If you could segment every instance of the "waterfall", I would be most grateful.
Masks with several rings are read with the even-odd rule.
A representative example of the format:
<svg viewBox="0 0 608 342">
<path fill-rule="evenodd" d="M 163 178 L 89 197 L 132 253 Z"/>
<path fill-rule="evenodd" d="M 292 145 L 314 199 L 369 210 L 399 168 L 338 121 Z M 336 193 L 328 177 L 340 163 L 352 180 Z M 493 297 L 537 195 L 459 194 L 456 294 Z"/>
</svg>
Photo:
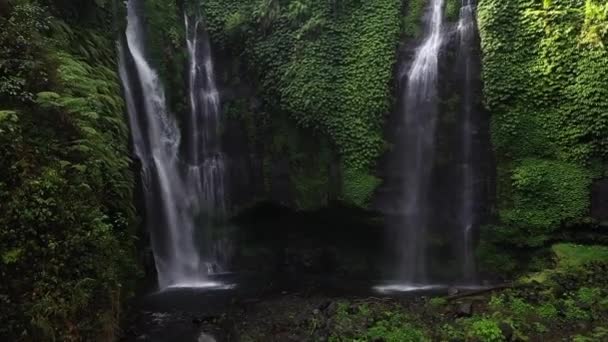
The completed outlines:
<svg viewBox="0 0 608 342">
<path fill-rule="evenodd" d="M 429 17 L 425 21 L 425 37 L 422 44 L 417 50 L 412 64 L 407 74 L 405 93 L 405 130 L 403 139 L 405 139 L 404 194 L 402 206 L 403 221 L 402 225 L 404 246 L 402 248 L 400 258 L 400 273 L 402 280 L 409 284 L 427 284 L 427 223 L 429 212 L 429 205 L 428 196 L 430 189 L 430 175 L 432 171 L 434 156 L 435 134 L 438 108 L 437 95 L 438 61 L 443 38 L 443 0 L 431 0 Z"/>
<path fill-rule="evenodd" d="M 204 29 L 200 17 L 196 16 L 193 25 L 189 16 L 184 13 L 184 22 L 186 30 L 186 38 L 189 60 L 189 76 L 188 83 L 190 114 L 185 121 L 185 125 L 189 130 L 188 138 L 186 142 L 187 164 L 186 182 L 191 192 L 191 197 L 193 205 L 203 210 L 198 216 L 203 216 L 208 227 L 212 224 L 212 218 L 222 218 L 226 208 L 225 189 L 225 160 L 220 141 L 220 99 L 215 80 L 214 69 L 208 35 Z M 206 239 L 207 265 L 208 274 L 220 272 L 230 253 L 230 245 L 227 240 L 215 239 Z"/>
<path fill-rule="evenodd" d="M 164 91 L 157 72 L 146 62 L 144 44 L 144 28 L 138 12 L 141 0 L 128 0 L 127 8 L 126 49 L 119 43 L 120 61 L 120 73 L 125 95 L 135 156 L 140 160 L 147 218 L 158 276 L 159 285 L 161 289 L 174 286 L 204 286 L 213 284 L 206 280 L 207 266 L 202 260 L 195 241 L 195 217 L 199 210 L 200 189 L 205 189 L 204 178 L 198 188 L 198 178 L 184 175 L 180 158 L 180 146 L 182 139 L 176 120 L 167 109 Z M 196 142 L 195 150 L 188 162 L 196 162 L 203 153 L 199 151 L 207 147 Z M 201 164 L 190 164 L 198 170 L 206 168 L 205 162 Z M 199 129 L 194 127 L 189 136 L 198 136 Z M 193 106 L 193 116 L 201 114 Z M 135 91 L 139 91 L 140 97 L 136 96 Z M 200 123 L 198 119 L 192 122 Z"/>
<path fill-rule="evenodd" d="M 208 37 L 201 27 L 201 20 L 197 18 L 192 26 L 188 15 L 183 15 L 187 34 L 187 44 L 189 56 L 189 92 L 190 114 L 185 125 L 189 128 L 187 147 L 188 159 L 188 169 L 187 182 L 191 188 L 197 189 L 193 193 L 195 201 L 200 199 L 209 213 L 222 214 L 225 209 L 224 170 L 224 159 L 221 149 L 219 138 L 220 126 L 219 127 L 220 100 L 215 80 Z"/>
<path fill-rule="evenodd" d="M 459 65 L 463 74 L 462 91 L 462 144 L 462 203 L 460 219 L 460 224 L 462 231 L 462 249 L 461 253 L 462 263 L 462 274 L 465 281 L 475 281 L 475 263 L 473 249 L 473 229 L 475 222 L 474 204 L 476 200 L 475 185 L 474 187 L 475 171 L 473 157 L 473 136 L 474 132 L 473 123 L 473 96 L 472 92 L 473 84 L 473 58 L 471 50 L 475 43 L 475 21 L 473 0 L 462 0 L 462 5 L 457 30 L 459 38 L 458 50 L 459 60 Z"/>
</svg>

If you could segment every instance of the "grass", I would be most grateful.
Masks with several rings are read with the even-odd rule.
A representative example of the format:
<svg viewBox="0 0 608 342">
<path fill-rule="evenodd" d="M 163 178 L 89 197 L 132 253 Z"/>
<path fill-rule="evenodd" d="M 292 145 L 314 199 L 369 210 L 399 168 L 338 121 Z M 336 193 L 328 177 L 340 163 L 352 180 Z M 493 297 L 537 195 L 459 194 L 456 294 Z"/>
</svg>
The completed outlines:
<svg viewBox="0 0 608 342">
<path fill-rule="evenodd" d="M 525 276 L 520 279 L 521 282 L 526 283 L 534 282 L 543 283 L 548 280 L 549 280 L 551 275 L 557 272 L 566 271 L 580 267 L 587 263 L 597 261 L 608 261 L 608 247 L 604 246 L 589 246 L 567 243 L 560 243 L 552 246 L 551 249 L 553 253 L 556 264 L 555 268 L 551 269 L 546 269 L 540 272 L 530 274 Z"/>
<path fill-rule="evenodd" d="M 556 258 L 558 269 L 565 269 L 578 267 L 590 262 L 597 261 L 608 261 L 608 247 L 602 246 L 586 246 L 574 244 L 562 243 L 551 246 Z"/>
</svg>

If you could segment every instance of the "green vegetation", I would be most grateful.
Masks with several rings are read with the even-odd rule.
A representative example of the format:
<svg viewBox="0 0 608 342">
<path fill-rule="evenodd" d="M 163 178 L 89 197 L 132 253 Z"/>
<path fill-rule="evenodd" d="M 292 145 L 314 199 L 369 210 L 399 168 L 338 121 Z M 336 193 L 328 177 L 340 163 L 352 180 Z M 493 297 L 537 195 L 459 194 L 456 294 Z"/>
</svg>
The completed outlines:
<svg viewBox="0 0 608 342">
<path fill-rule="evenodd" d="M 592 262 L 599 262 L 608 260 L 608 247 L 602 246 L 584 246 L 569 244 L 558 244 L 551 247 L 556 256 L 558 268 L 565 269 L 579 267 Z"/>
<path fill-rule="evenodd" d="M 256 85 L 264 101 L 264 109 L 274 119 L 280 113 L 287 113 L 299 126 L 329 137 L 341 158 L 343 174 L 342 199 L 357 205 L 365 205 L 379 182 L 372 174 L 376 160 L 384 148 L 382 133 L 383 115 L 389 111 L 391 103 L 390 85 L 400 30 L 401 2 L 396 0 L 366 1 L 333 1 L 327 2 L 262 0 L 253 2 L 238 0 L 220 1 L 204 1 L 204 12 L 212 39 L 222 50 L 243 58 L 240 62 L 247 65 L 248 78 L 259 80 Z"/>
<path fill-rule="evenodd" d="M 391 306 L 387 307 L 374 303 L 370 305 L 368 304 L 350 305 L 345 302 L 340 302 L 338 306 L 334 319 L 334 325 L 329 341 L 333 342 L 350 340 L 366 342 L 380 340 L 390 342 L 417 342 L 430 341 L 428 335 L 423 331 L 422 327 L 413 322 L 412 317 L 399 310 L 397 306 Z"/>
<path fill-rule="evenodd" d="M 486 229 L 483 253 L 490 261 L 486 266 L 497 265 L 509 257 L 496 255 L 515 251 L 529 253 L 530 248 L 544 247 L 549 240 L 557 238 L 562 230 L 593 224 L 587 217 L 589 211 L 591 184 L 595 178 L 606 176 L 606 160 L 608 148 L 608 81 L 608 33 L 607 4 L 602 1 L 547 1 L 534 3 L 526 0 L 507 1 L 481 0 L 477 9 L 483 55 L 483 74 L 485 102 L 492 116 L 491 133 L 497 159 L 497 190 L 499 223 Z M 503 264 L 514 270 L 518 260 L 512 259 Z"/>
<path fill-rule="evenodd" d="M 575 268 L 570 268 L 564 273 L 558 262 L 545 283 L 516 282 L 511 287 L 467 296 L 462 293 L 460 298 L 449 297 L 419 298 L 361 298 L 336 300 L 320 306 L 321 310 L 305 307 L 309 303 L 314 308 L 328 299 L 320 298 L 284 297 L 266 305 L 276 316 L 272 321 L 262 323 L 271 326 L 281 326 L 288 320 L 293 323 L 293 318 L 280 319 L 285 316 L 276 310 L 287 310 L 308 324 L 294 324 L 286 323 L 291 335 L 302 340 L 353 341 L 525 341 L 602 341 L 607 336 L 608 308 L 608 277 L 603 275 L 608 265 L 607 259 L 586 258 Z M 263 332 L 270 329 L 253 325 L 237 333 L 248 334 L 255 330 L 255 340 L 263 340 L 269 336 Z M 556 245 L 555 250 L 562 250 L 564 245 Z M 254 313 L 253 322 L 258 321 Z M 462 306 L 471 308 L 463 310 Z"/>
<path fill-rule="evenodd" d="M 132 197 L 133 179 L 127 147 L 128 133 L 123 114 L 123 102 L 114 59 L 115 49 L 113 32 L 110 28 L 111 5 L 103 1 L 84 1 L 77 4 L 47 4 L 28 0 L 10 1 L 0 17 L 0 164 L 0 273 L 3 280 L 0 284 L 0 335 L 4 340 L 69 341 L 113 338 L 119 321 L 123 299 L 131 294 L 138 264 L 135 259 L 133 231 L 135 220 Z"/>
<path fill-rule="evenodd" d="M 588 170 L 571 163 L 536 159 L 524 159 L 512 171 L 511 182 L 511 189 L 512 203 L 509 207 L 503 208 L 499 211 L 503 224 L 509 228 L 503 235 L 504 240 L 515 243 L 520 246 L 540 246 L 550 237 L 552 232 L 560 228 L 562 222 L 572 222 L 586 215 L 589 207 L 589 193 L 591 178 Z"/>
<path fill-rule="evenodd" d="M 404 17 L 403 22 L 403 32 L 408 38 L 413 39 L 420 38 L 422 32 L 421 23 L 421 19 L 424 13 L 427 4 L 426 0 L 412 0 L 407 2 L 408 9 Z M 452 1 L 453 3 L 456 1 Z"/>
<path fill-rule="evenodd" d="M 474 321 L 471 325 L 469 332 L 469 338 L 476 339 L 482 341 L 493 342 L 497 342 L 504 341 L 505 339 L 500 328 L 499 329 L 498 323 L 491 319 L 482 318 Z"/>
<path fill-rule="evenodd" d="M 160 77 L 163 81 L 164 88 L 167 94 L 168 105 L 174 113 L 183 113 L 188 110 L 187 97 L 187 91 L 185 86 L 184 69 L 187 64 L 187 56 L 185 31 L 183 15 L 177 1 L 148 0 L 143 2 L 144 6 L 143 16 L 146 24 L 147 32 L 147 46 L 148 60 L 158 72 Z"/>
</svg>

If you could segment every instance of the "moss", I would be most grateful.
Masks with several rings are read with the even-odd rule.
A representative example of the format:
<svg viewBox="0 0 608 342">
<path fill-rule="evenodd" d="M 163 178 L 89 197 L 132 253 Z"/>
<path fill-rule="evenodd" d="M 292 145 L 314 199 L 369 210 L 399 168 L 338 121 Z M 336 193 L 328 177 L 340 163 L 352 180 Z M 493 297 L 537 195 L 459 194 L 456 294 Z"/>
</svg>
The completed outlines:
<svg viewBox="0 0 608 342">
<path fill-rule="evenodd" d="M 375 188 L 381 183 L 380 179 L 370 174 L 365 171 L 354 168 L 347 168 L 344 169 L 342 189 L 343 196 L 343 200 L 354 205 L 364 207 L 367 205 Z"/>
<path fill-rule="evenodd" d="M 406 15 L 404 16 L 403 23 L 403 32 L 407 37 L 412 38 L 419 38 L 422 33 L 422 17 L 424 13 L 425 7 L 427 0 L 412 0 L 408 2 Z"/>
<path fill-rule="evenodd" d="M 552 249 L 555 254 L 558 268 L 566 269 L 575 267 L 579 267 L 587 263 L 598 261 L 604 262 L 608 261 L 608 247 L 602 246 L 587 246 L 564 243 L 553 245 Z"/>
<path fill-rule="evenodd" d="M 458 20 L 460 13 L 461 1 L 457 0 L 447 0 L 446 3 L 445 12 L 445 16 L 448 21 L 454 22 Z"/>
<path fill-rule="evenodd" d="M 145 7 L 144 12 L 147 31 L 147 46 L 148 59 L 158 73 L 162 81 L 168 97 L 168 106 L 176 113 L 181 113 L 187 111 L 186 92 L 184 73 L 187 57 L 186 41 L 184 23 L 181 11 L 176 1 L 149 0 L 143 2 Z"/>
</svg>

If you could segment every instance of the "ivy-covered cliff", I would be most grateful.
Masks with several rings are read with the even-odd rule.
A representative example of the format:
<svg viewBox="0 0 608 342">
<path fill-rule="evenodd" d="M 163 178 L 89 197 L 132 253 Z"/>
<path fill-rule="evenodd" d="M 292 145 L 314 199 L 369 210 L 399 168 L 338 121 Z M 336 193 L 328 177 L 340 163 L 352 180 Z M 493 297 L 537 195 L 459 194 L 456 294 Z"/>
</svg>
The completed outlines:
<svg viewBox="0 0 608 342">
<path fill-rule="evenodd" d="M 128 149 L 128 134 L 115 58 L 115 37 L 112 2 L 106 1 L 50 1 L 19 0 L 1 3 L 0 12 L 0 276 L 0 340 L 63 341 L 109 339 L 114 335 L 121 311 L 122 299 L 132 291 L 138 268 L 134 248 L 135 213 L 133 203 L 134 180 Z"/>
<path fill-rule="evenodd" d="M 226 102 L 226 116 L 234 115 L 245 121 L 249 135 L 246 143 L 251 146 L 261 145 L 264 170 L 268 193 L 273 184 L 272 169 L 284 155 L 288 156 L 284 161 L 295 206 L 306 209 L 325 205 L 331 197 L 364 207 L 380 181 L 373 172 L 377 158 L 384 151 L 385 143 L 382 135 L 383 117 L 391 108 L 391 83 L 401 25 L 402 2 L 393 0 L 369 1 L 289 1 L 267 0 L 257 2 L 231 0 L 227 1 L 204 1 L 203 11 L 220 64 L 225 56 L 231 61 L 224 78 L 234 90 L 247 85 L 254 90 L 250 97 L 236 96 Z M 333 164 L 335 186 L 330 186 Z M 301 142 L 302 135 L 309 138 Z M 251 105 L 252 98 L 258 102 Z"/>
<path fill-rule="evenodd" d="M 492 117 L 491 133 L 497 161 L 497 173 L 498 225 L 489 228 L 484 242 L 493 241 L 501 245 L 514 245 L 520 247 L 539 247 L 551 240 L 567 238 L 563 231 L 591 228 L 600 235 L 605 228 L 598 228 L 598 222 L 590 219 L 591 186 L 593 181 L 607 176 L 608 138 L 608 30 L 608 5 L 604 1 L 586 0 L 505 1 L 483 0 L 479 2 L 478 17 L 483 53 L 483 71 L 485 103 Z M 484 251 L 484 259 L 497 262 L 502 268 L 513 269 L 514 263 L 492 257 L 497 251 L 491 248 Z"/>
</svg>

